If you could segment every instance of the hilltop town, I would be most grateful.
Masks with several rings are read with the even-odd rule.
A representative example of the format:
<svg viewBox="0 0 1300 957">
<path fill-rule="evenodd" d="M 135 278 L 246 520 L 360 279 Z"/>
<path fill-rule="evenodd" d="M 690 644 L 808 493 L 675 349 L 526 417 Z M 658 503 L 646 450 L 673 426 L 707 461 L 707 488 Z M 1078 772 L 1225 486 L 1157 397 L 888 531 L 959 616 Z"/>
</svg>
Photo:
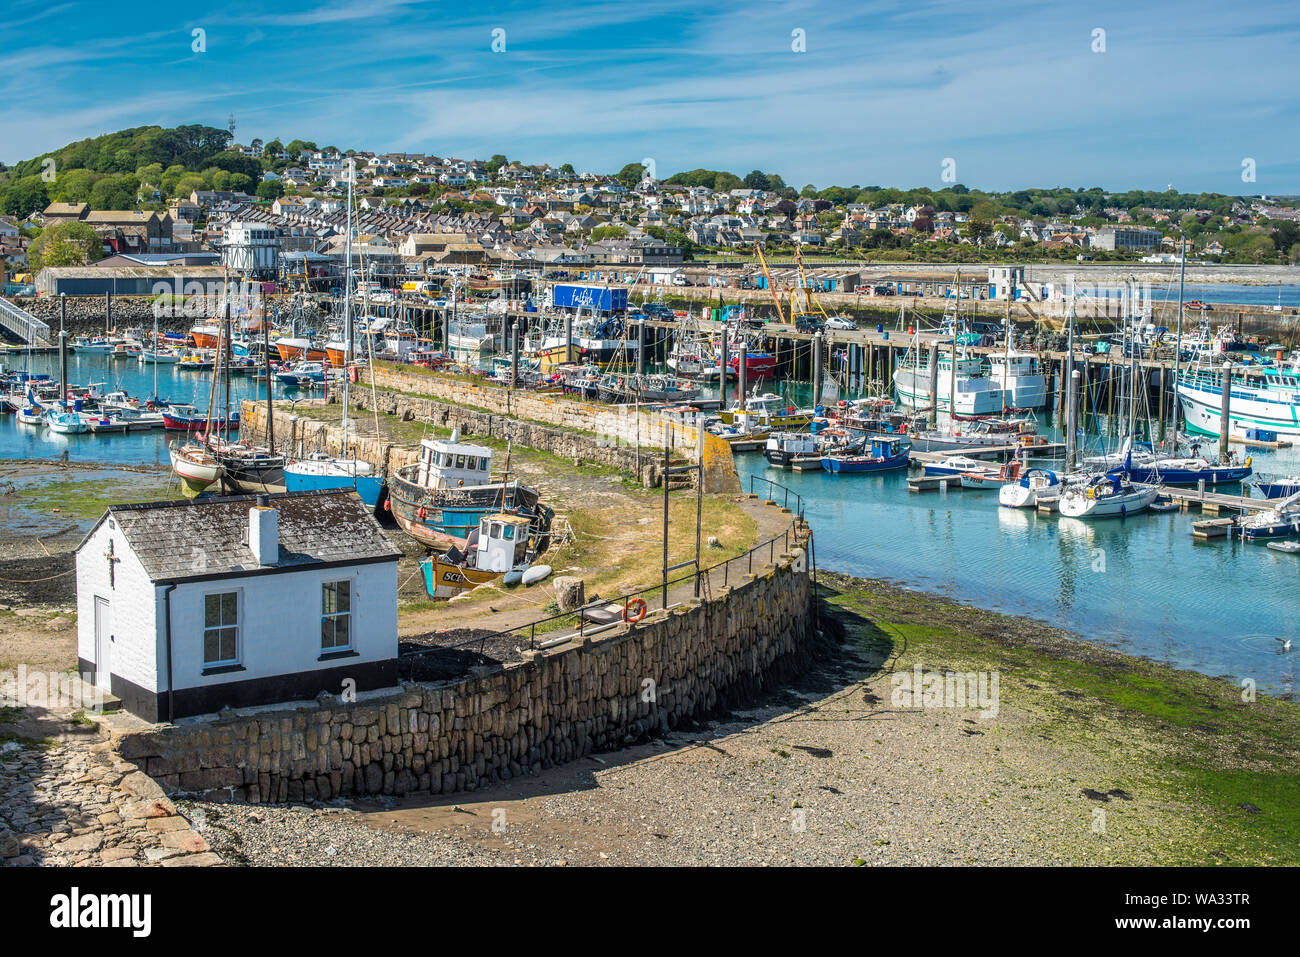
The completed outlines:
<svg viewBox="0 0 1300 957">
<path fill-rule="evenodd" d="M 628 164 L 614 174 L 578 171 L 571 165 L 528 164 L 499 155 L 480 159 L 322 147 L 304 140 L 237 143 L 228 131 L 205 127 L 144 127 L 77 143 L 0 171 L 0 256 L 10 277 L 48 267 L 87 265 L 109 255 L 178 254 L 220 250 L 229 224 L 271 229 L 281 253 L 304 272 L 342 252 L 349 163 L 354 166 L 359 238 L 370 261 L 432 269 L 446 264 L 516 266 L 619 264 L 636 268 L 673 266 L 695 259 L 721 260 L 753 257 L 756 246 L 777 255 L 799 249 L 805 257 L 865 261 L 1176 261 L 1185 250 L 1188 261 L 1281 264 L 1300 260 L 1300 210 L 1293 201 L 1254 197 L 1067 188 L 990 194 L 955 184 L 942 188 L 790 187 L 777 175 L 754 170 L 745 176 L 703 169 L 656 179 L 652 161 Z"/>
</svg>

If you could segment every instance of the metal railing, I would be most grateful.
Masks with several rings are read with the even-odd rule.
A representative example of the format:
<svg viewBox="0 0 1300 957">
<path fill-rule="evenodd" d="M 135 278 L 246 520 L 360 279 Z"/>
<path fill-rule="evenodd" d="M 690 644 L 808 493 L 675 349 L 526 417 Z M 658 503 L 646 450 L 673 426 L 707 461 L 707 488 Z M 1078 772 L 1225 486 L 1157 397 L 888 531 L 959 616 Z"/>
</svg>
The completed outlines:
<svg viewBox="0 0 1300 957">
<path fill-rule="evenodd" d="M 790 508 L 801 520 L 804 515 L 804 505 L 802 497 L 797 493 L 786 487 L 761 476 L 750 474 L 749 479 L 749 488 L 750 494 L 761 494 L 755 491 L 755 483 L 762 483 L 762 487 L 766 488 L 766 501 L 778 501 L 777 494 L 781 496 L 780 500 L 784 508 Z M 792 498 L 795 503 L 794 507 L 790 503 Z"/>
<path fill-rule="evenodd" d="M 31 314 L 5 299 L 0 298 L 0 324 L 15 335 L 20 337 L 25 344 L 44 347 L 50 345 L 50 330 L 48 325 Z"/>
<path fill-rule="evenodd" d="M 411 649 L 400 654 L 399 661 L 413 661 L 419 657 L 436 653 L 476 647 L 481 656 L 488 642 L 513 636 L 520 638 L 527 632 L 528 650 L 537 650 L 540 631 L 542 642 L 559 644 L 574 638 L 582 639 L 622 624 L 626 619 L 622 616 L 610 621 L 590 620 L 585 613 L 623 606 L 624 613 L 634 599 L 660 592 L 663 584 L 656 584 L 607 599 L 603 598 L 588 602 L 573 610 L 543 617 L 506 629 L 481 635 L 451 644 Z M 806 543 L 812 534 L 802 522 L 802 501 L 798 494 L 775 483 L 767 483 L 785 492 L 798 503 L 798 511 L 783 531 L 757 544 L 740 554 L 668 581 L 670 587 L 694 581 L 698 595 L 702 586 L 707 596 L 711 597 L 711 586 L 720 571 L 722 587 L 730 587 L 730 567 L 744 564 L 744 574 L 753 574 L 755 557 L 771 565 L 776 563 L 776 543 L 782 543 L 782 554 L 788 553 L 791 547 Z M 548 629 L 544 626 L 576 617 L 577 631 L 564 633 L 560 627 Z M 412 664 L 403 670 L 405 678 L 415 670 Z M 662 610 L 680 605 L 681 601 L 675 601 Z"/>
</svg>

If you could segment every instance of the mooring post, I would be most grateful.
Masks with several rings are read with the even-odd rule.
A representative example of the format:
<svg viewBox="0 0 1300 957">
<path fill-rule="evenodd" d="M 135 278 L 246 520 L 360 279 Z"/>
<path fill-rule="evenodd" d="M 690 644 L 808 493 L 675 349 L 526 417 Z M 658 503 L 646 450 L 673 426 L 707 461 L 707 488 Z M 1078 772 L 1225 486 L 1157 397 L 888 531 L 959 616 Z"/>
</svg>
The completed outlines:
<svg viewBox="0 0 1300 957">
<path fill-rule="evenodd" d="M 573 318 L 571 314 L 565 315 L 565 338 L 566 348 L 565 359 L 566 363 L 574 363 L 573 334 Z"/>
<path fill-rule="evenodd" d="M 1066 472 L 1072 472 L 1075 467 L 1077 451 L 1078 409 L 1079 388 L 1082 377 L 1080 370 L 1072 369 L 1067 400 L 1066 431 Z"/>
<path fill-rule="evenodd" d="M 744 405 L 744 400 L 747 393 L 747 340 L 742 336 L 737 354 L 738 368 L 737 372 L 738 392 L 738 397 L 741 409 Z"/>
</svg>

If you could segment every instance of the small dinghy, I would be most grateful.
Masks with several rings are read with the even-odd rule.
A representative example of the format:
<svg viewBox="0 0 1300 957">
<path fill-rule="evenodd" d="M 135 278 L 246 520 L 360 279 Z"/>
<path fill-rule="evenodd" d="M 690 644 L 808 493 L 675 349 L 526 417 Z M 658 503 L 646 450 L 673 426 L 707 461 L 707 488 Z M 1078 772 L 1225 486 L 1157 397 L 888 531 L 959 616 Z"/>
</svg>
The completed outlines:
<svg viewBox="0 0 1300 957">
<path fill-rule="evenodd" d="M 521 581 L 525 586 L 530 586 L 543 580 L 551 574 L 551 566 L 543 564 L 541 565 L 535 565 L 522 572 Z"/>
</svg>

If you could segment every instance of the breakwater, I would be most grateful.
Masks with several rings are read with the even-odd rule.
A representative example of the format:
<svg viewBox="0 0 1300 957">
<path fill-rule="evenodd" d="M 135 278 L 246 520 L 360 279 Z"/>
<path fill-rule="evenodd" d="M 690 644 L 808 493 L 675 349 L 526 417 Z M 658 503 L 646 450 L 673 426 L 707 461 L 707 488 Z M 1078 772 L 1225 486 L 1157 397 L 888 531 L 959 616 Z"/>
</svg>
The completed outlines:
<svg viewBox="0 0 1300 957">
<path fill-rule="evenodd" d="M 364 430 L 364 414 L 373 409 L 405 421 L 421 422 L 442 429 L 458 429 L 462 435 L 494 438 L 554 455 L 567 460 L 610 467 L 632 474 L 649 487 L 661 484 L 663 444 L 671 442 L 678 455 L 694 461 L 698 455 L 700 437 L 692 420 L 616 406 L 605 406 L 424 376 L 377 371 L 375 381 L 425 387 L 439 397 L 358 388 L 351 393 L 349 405 Z M 298 454 L 320 451 L 333 455 L 344 454 L 344 435 L 336 425 L 294 413 L 278 402 L 274 425 L 277 442 Z M 368 461 L 377 471 L 389 473 L 416 460 L 418 449 L 376 436 L 351 434 L 347 437 L 348 453 Z M 704 487 L 707 493 L 739 492 L 739 482 L 729 444 L 706 432 L 703 437 Z M 240 411 L 244 436 L 258 443 L 267 441 L 267 410 L 264 402 L 245 400 Z M 516 412 L 491 411 L 495 407 Z"/>
<path fill-rule="evenodd" d="M 143 732 L 114 730 L 111 741 L 121 755 L 137 764 L 170 793 L 193 793 L 208 799 L 259 802 L 301 801 L 359 794 L 445 793 L 471 790 L 627 744 L 752 700 L 798 674 L 812 661 L 822 641 L 814 625 L 806 550 L 798 546 L 738 584 L 717 590 L 710 600 L 688 602 L 593 640 L 576 637 L 558 648 L 524 653 L 525 660 L 459 680 L 360 695 L 350 703 L 325 693 L 313 703 L 252 713 L 227 713 Z"/>
</svg>

